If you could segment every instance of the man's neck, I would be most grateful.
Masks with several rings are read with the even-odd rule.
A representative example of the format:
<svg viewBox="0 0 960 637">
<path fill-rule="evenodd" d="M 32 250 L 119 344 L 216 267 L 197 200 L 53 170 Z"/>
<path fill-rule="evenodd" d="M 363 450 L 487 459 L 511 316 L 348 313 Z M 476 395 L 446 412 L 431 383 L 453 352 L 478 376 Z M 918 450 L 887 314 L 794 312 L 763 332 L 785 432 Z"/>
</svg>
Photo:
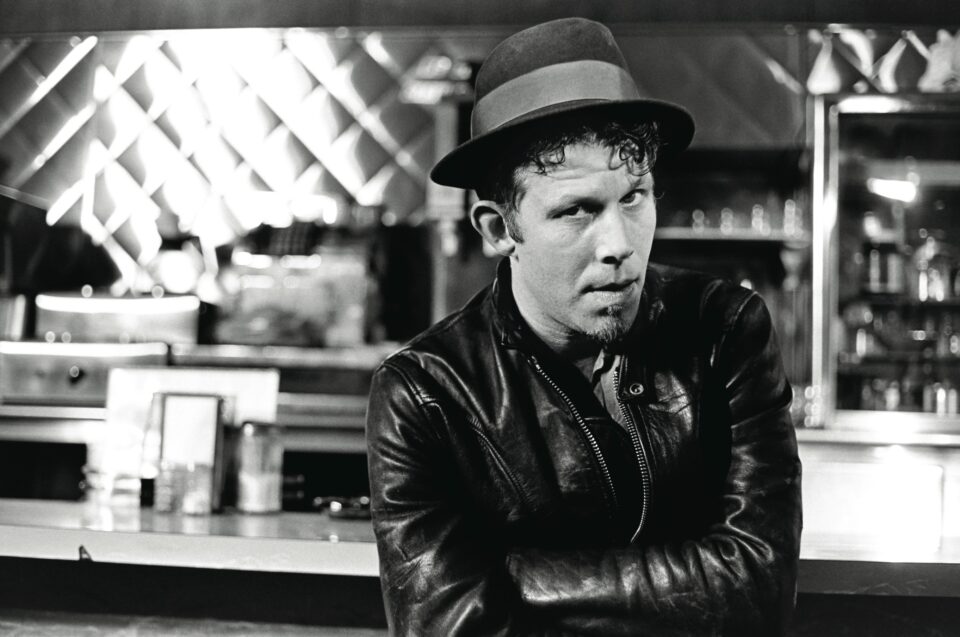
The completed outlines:
<svg viewBox="0 0 960 637">
<path fill-rule="evenodd" d="M 540 312 L 523 286 L 519 284 L 516 278 L 511 279 L 511 290 L 520 315 L 534 334 L 538 337 L 555 353 L 575 366 L 588 377 L 589 377 L 601 348 L 599 344 L 583 335 L 575 333 L 551 321 Z"/>
</svg>

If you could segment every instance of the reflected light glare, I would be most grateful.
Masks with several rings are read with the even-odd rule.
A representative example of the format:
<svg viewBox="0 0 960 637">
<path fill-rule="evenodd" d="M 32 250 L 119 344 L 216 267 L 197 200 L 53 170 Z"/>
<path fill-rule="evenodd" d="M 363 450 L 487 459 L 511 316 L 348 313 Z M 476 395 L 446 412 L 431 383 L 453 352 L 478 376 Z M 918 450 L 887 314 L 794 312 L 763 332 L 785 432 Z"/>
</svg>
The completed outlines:
<svg viewBox="0 0 960 637">
<path fill-rule="evenodd" d="M 336 46 L 333 41 L 336 38 L 326 33 L 306 32 L 302 31 L 290 32 L 286 35 L 285 44 L 301 60 L 308 65 L 312 73 L 322 80 L 326 79 L 327 74 L 338 65 L 339 57 L 336 51 Z"/>
<path fill-rule="evenodd" d="M 334 200 L 327 198 L 322 207 L 322 211 L 321 216 L 324 223 L 333 225 L 338 220 L 338 206 Z"/>
<path fill-rule="evenodd" d="M 382 34 L 378 32 L 372 33 L 363 40 L 363 45 L 367 53 L 382 66 L 388 69 L 393 73 L 399 75 L 403 73 L 404 69 L 394 58 L 384 46 Z"/>
<path fill-rule="evenodd" d="M 883 197 L 907 203 L 911 203 L 916 199 L 917 193 L 917 185 L 911 181 L 903 180 L 872 178 L 868 178 L 866 185 L 868 190 L 873 193 Z"/>
<path fill-rule="evenodd" d="M 901 444 L 893 444 L 883 447 L 879 447 L 874 450 L 874 455 L 882 460 L 893 461 L 903 461 L 908 459 L 909 455 L 906 449 Z"/>
<path fill-rule="evenodd" d="M 127 94 L 123 92 L 116 92 L 107 103 L 107 111 L 115 133 L 110 141 L 109 152 L 111 156 L 118 157 L 136 138 L 143 129 L 146 122 L 143 111 L 135 101 Z"/>
<path fill-rule="evenodd" d="M 291 199 L 289 203 L 290 212 L 297 221 L 306 222 L 313 222 L 320 220 L 327 224 L 332 224 L 337 221 L 340 211 L 340 203 L 336 197 L 318 194 L 314 195 L 297 196 Z"/>
<path fill-rule="evenodd" d="M 191 154 L 196 141 L 202 136 L 206 122 L 202 106 L 198 101 L 191 99 L 191 95 L 185 93 L 165 111 L 167 121 L 173 129 L 180 141 L 179 149 L 186 154 Z"/>
<path fill-rule="evenodd" d="M 140 251 L 136 256 L 137 260 L 143 263 L 149 262 L 158 254 L 162 241 L 156 226 L 156 215 L 152 211 L 136 209 L 131 212 L 129 219 L 131 228 L 140 247 Z"/>
<path fill-rule="evenodd" d="M 89 36 L 82 41 L 65 56 L 61 60 L 52 71 L 40 80 L 37 87 L 29 98 L 28 103 L 37 103 L 44 97 L 93 49 L 99 39 L 95 36 Z"/>
<path fill-rule="evenodd" d="M 237 236 L 236 228 L 238 224 L 227 210 L 224 201 L 218 196 L 212 196 L 203 204 L 202 213 L 198 215 L 191 227 L 190 231 L 199 238 L 202 244 L 209 246 L 210 250 L 216 247 L 232 242 Z M 208 271 L 216 272 L 216 265 L 215 256 L 209 260 L 207 267 Z"/>
<path fill-rule="evenodd" d="M 237 251 L 232 254 L 231 260 L 234 265 L 258 269 L 266 269 L 271 267 L 273 263 L 273 259 L 269 255 L 253 254 L 246 251 Z"/>
<path fill-rule="evenodd" d="M 93 91 L 95 100 L 100 103 L 104 102 L 108 99 L 115 89 L 117 84 L 114 77 L 107 68 L 101 65 L 96 68 L 94 76 L 94 84 Z"/>
<path fill-rule="evenodd" d="M 204 182 L 186 161 L 177 161 L 175 165 L 168 166 L 168 179 L 161 187 L 171 210 L 179 219 L 181 228 L 187 229 L 191 228 L 208 195 Z"/>
<path fill-rule="evenodd" d="M 155 275 L 166 291 L 175 294 L 185 294 L 195 289 L 200 273 L 197 262 L 188 254 L 179 250 L 163 250 L 157 255 L 155 270 Z"/>
<path fill-rule="evenodd" d="M 161 40 L 145 34 L 140 34 L 132 37 L 127 41 L 116 67 L 115 74 L 120 84 L 125 81 L 143 65 L 149 54 L 161 46 Z"/>
<path fill-rule="evenodd" d="M 142 297 L 120 299 L 107 297 L 92 298 L 92 287 L 89 295 L 82 295 L 83 299 L 78 299 L 68 296 L 59 296 L 55 294 L 37 294 L 36 299 L 36 306 L 47 311 L 81 314 L 123 313 L 121 314 L 140 315 L 175 314 L 196 311 L 199 307 L 199 300 L 194 296 L 168 297 L 162 304 Z"/>
<path fill-rule="evenodd" d="M 264 200 L 262 191 L 239 190 L 227 191 L 222 194 L 225 209 L 229 211 L 229 215 L 242 227 L 247 231 L 251 230 L 265 222 L 264 211 L 269 202 Z"/>
<path fill-rule="evenodd" d="M 196 82 L 195 86 L 203 102 L 211 114 L 211 119 L 216 121 L 227 120 L 236 109 L 236 101 L 243 87 L 242 83 L 230 66 L 221 60 L 209 58 L 204 60 L 207 66 Z"/>
<path fill-rule="evenodd" d="M 182 79 L 162 53 L 154 53 L 143 63 L 143 74 L 150 93 L 149 97 L 150 103 L 147 110 L 151 117 L 157 117 L 164 109 L 165 105 L 169 104 L 171 99 L 183 89 Z"/>
<path fill-rule="evenodd" d="M 902 106 L 896 98 L 880 95 L 859 95 L 846 98 L 843 102 L 842 110 L 851 112 L 875 114 L 884 114 L 898 112 L 902 110 Z"/>
<path fill-rule="evenodd" d="M 136 144 L 135 149 L 144 170 L 144 174 L 142 178 L 142 188 L 151 193 L 161 186 L 174 167 L 179 156 L 173 149 L 166 137 L 158 131 L 157 127 L 148 127 L 140 136 Z"/>
<path fill-rule="evenodd" d="M 807 80 L 807 90 L 813 94 L 823 94 L 839 92 L 844 85 L 836 64 L 832 58 L 833 52 L 832 40 L 828 37 L 823 39 L 821 49 L 814 62 Z"/>
<path fill-rule="evenodd" d="M 46 223 L 51 226 L 57 223 L 63 216 L 77 201 L 83 192 L 84 186 L 83 181 L 79 181 L 63 191 L 47 212 L 46 217 Z"/>
<path fill-rule="evenodd" d="M 93 105 L 88 105 L 78 112 L 69 118 L 36 158 L 34 162 L 34 168 L 39 169 L 68 142 L 93 115 L 95 110 Z"/>
</svg>

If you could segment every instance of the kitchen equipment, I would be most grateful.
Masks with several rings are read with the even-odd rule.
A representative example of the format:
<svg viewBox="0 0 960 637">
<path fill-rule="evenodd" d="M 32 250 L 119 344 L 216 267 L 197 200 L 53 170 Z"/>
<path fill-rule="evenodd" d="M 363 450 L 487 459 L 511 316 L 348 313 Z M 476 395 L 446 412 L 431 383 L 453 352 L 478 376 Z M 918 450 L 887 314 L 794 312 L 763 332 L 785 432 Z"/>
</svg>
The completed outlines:
<svg viewBox="0 0 960 637">
<path fill-rule="evenodd" d="M 140 342 L 197 343 L 200 302 L 196 296 L 130 297 L 86 296 L 78 294 L 47 294 L 36 295 L 36 322 L 35 333 L 37 337 L 48 341 L 133 343 Z"/>
<path fill-rule="evenodd" d="M 92 406 L 103 406 L 106 400 L 108 375 L 110 368 L 137 365 L 164 365 L 167 359 L 168 345 L 161 343 L 58 343 L 1 341 L 0 346 L 0 402 L 8 404 L 30 404 Z"/>
<path fill-rule="evenodd" d="M 238 251 L 234 253 L 227 277 L 231 291 L 223 307 L 223 315 L 217 327 L 216 339 L 223 343 L 345 347 L 363 344 L 368 320 L 369 273 L 367 248 L 362 245 L 332 247 L 320 247 L 315 254 L 275 256 Z"/>
</svg>

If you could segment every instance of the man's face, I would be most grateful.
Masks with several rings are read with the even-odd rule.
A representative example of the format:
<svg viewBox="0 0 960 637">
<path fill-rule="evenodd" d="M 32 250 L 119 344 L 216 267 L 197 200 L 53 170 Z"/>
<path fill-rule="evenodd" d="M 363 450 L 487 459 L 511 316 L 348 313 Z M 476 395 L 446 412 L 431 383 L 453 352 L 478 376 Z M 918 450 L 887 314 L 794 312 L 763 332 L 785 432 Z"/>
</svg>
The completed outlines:
<svg viewBox="0 0 960 637">
<path fill-rule="evenodd" d="M 565 147 L 565 162 L 541 174 L 524 168 L 519 179 L 522 194 L 516 208 L 516 222 L 522 237 L 511 257 L 515 292 L 521 311 L 534 327 L 557 339 L 567 340 L 587 337 L 604 345 L 614 342 L 628 330 L 636 317 L 656 222 L 652 175 L 634 175 L 616 151 L 593 144 L 579 143 Z"/>
</svg>

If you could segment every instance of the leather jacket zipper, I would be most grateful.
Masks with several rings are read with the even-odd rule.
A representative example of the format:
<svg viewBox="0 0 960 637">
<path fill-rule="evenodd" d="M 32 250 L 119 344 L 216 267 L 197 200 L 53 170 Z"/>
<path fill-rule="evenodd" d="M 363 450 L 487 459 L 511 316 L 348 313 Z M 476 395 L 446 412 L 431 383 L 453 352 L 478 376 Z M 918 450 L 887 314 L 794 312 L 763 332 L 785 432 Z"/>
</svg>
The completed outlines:
<svg viewBox="0 0 960 637">
<path fill-rule="evenodd" d="M 611 505 L 610 512 L 611 518 L 615 517 L 619 508 L 617 495 L 610 472 L 596 439 L 570 398 L 548 374 L 535 357 L 531 356 L 529 360 L 538 372 L 557 393 L 568 407 L 575 419 L 580 430 L 587 441 L 598 463 L 607 490 L 604 495 L 608 500 L 608 505 Z"/>
<path fill-rule="evenodd" d="M 638 425 L 627 406 L 620 398 L 620 367 L 614 370 L 614 384 L 618 405 L 625 420 L 629 425 L 629 433 L 634 449 L 641 475 L 642 497 L 640 521 L 636 530 L 631 537 L 631 542 L 635 541 L 643 529 L 649 506 L 652 479 L 649 467 L 648 458 L 640 433 Z"/>
</svg>

